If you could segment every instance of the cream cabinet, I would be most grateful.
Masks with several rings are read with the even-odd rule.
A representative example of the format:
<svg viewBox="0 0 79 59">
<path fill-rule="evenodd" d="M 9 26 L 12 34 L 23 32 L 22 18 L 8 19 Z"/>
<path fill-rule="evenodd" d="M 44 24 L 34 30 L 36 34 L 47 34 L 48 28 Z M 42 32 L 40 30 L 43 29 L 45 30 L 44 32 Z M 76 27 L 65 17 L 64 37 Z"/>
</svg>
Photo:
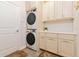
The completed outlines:
<svg viewBox="0 0 79 59">
<path fill-rule="evenodd" d="M 40 39 L 40 48 L 45 49 L 46 49 L 46 39 L 48 38 L 42 37 Z"/>
<path fill-rule="evenodd" d="M 63 6 L 63 17 L 73 17 L 73 10 L 74 6 L 72 1 L 63 1 L 62 8 Z"/>
<path fill-rule="evenodd" d="M 43 4 L 43 21 L 57 20 L 59 20 L 65 18 L 73 18 L 74 7 L 74 3 L 71 1 L 64 1 L 66 2 L 62 1 L 49 1 L 51 2 L 47 2 Z"/>
<path fill-rule="evenodd" d="M 55 7 L 55 18 L 58 19 L 64 17 L 62 16 L 63 14 L 62 9 L 63 11 L 62 6 L 62 1 L 55 1 L 54 5 L 55 3 L 54 9 Z"/>
<path fill-rule="evenodd" d="M 59 53 L 59 54 L 63 56 L 75 56 L 74 43 L 74 41 L 61 40 L 60 43 L 60 45 L 59 50 L 60 48 Z"/>
<path fill-rule="evenodd" d="M 58 54 L 59 55 L 68 57 L 69 55 L 69 57 L 74 56 L 76 56 L 76 45 L 75 47 L 76 43 L 76 36 L 72 34 L 65 34 L 61 33 L 63 34 L 59 33 L 43 33 L 45 34 L 40 34 L 42 35 L 40 41 L 40 48 L 51 52 L 54 53 Z"/>
<path fill-rule="evenodd" d="M 53 53 L 57 53 L 57 34 L 45 33 L 41 33 L 40 42 L 40 48 L 43 49 L 44 49 Z"/>
<path fill-rule="evenodd" d="M 55 11 L 54 8 L 55 10 L 54 5 L 54 1 L 51 2 L 50 0 L 48 7 L 48 20 L 53 20 L 55 17 Z"/>
<path fill-rule="evenodd" d="M 47 46 L 46 44 L 47 49 L 45 49 L 53 53 L 57 53 L 57 38 L 49 37 L 48 38 L 46 41 L 48 42 L 46 42 Z"/>
<path fill-rule="evenodd" d="M 58 54 L 64 56 L 76 56 L 75 51 L 76 51 L 75 48 L 76 50 L 75 45 L 75 36 L 71 35 L 66 35 L 62 34 L 64 35 L 59 35 L 59 38 L 58 43 L 59 41 L 58 48 Z"/>
<path fill-rule="evenodd" d="M 44 33 L 40 33 L 40 41 L 39 39 L 40 43 L 39 44 L 41 45 L 39 45 L 41 49 L 46 49 L 46 39 L 44 35 L 46 35 Z"/>
<path fill-rule="evenodd" d="M 48 19 L 48 3 L 44 3 L 46 4 L 43 4 L 42 13 L 42 17 L 43 21 L 47 21 Z"/>
<path fill-rule="evenodd" d="M 52 1 L 48 2 L 44 4 L 43 5 L 43 21 L 51 20 L 54 19 L 54 1 L 50 2 Z"/>
</svg>

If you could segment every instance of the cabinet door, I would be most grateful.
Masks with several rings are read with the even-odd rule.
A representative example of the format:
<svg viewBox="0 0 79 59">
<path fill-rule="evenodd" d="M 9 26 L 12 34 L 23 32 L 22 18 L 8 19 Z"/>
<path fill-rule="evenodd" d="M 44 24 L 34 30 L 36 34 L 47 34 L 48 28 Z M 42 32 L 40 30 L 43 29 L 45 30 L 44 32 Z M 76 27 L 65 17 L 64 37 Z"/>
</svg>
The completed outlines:
<svg viewBox="0 0 79 59">
<path fill-rule="evenodd" d="M 63 2 L 63 16 L 66 17 L 72 17 L 73 13 L 73 2 L 71 1 L 67 1 Z"/>
<path fill-rule="evenodd" d="M 49 20 L 53 20 L 55 16 L 54 13 L 55 13 L 54 10 L 54 1 L 50 1 L 49 3 L 48 10 L 48 18 Z"/>
<path fill-rule="evenodd" d="M 61 40 L 60 38 L 59 47 L 59 54 L 63 56 L 68 56 L 66 57 L 70 56 L 68 57 L 75 56 L 75 50 L 74 41 L 65 40 Z"/>
<path fill-rule="evenodd" d="M 57 53 L 57 39 L 55 38 L 48 38 L 46 42 L 47 42 L 47 45 L 46 46 L 48 51 L 55 53 Z"/>
<path fill-rule="evenodd" d="M 41 37 L 40 40 L 40 47 L 41 49 L 45 49 L 46 51 L 46 38 L 45 37 Z"/>
<path fill-rule="evenodd" d="M 48 3 L 45 4 L 43 4 L 43 10 L 42 8 L 43 12 L 42 10 L 43 14 L 42 12 L 43 16 L 42 19 L 43 17 L 43 21 L 49 20 L 47 19 L 48 17 L 48 13 L 47 15 L 48 11 Z"/>
<path fill-rule="evenodd" d="M 62 1 L 55 1 L 55 18 L 58 18 L 56 19 L 60 18 L 64 17 L 61 15 L 63 15 L 62 10 Z"/>
</svg>

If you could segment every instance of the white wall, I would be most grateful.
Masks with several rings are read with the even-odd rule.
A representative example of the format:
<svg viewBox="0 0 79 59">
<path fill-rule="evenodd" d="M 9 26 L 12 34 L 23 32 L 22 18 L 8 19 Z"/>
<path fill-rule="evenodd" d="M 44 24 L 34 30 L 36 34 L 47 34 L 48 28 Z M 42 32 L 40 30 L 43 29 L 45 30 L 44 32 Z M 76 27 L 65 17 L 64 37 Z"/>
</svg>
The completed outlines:
<svg viewBox="0 0 79 59">
<path fill-rule="evenodd" d="M 73 22 L 71 21 L 67 22 L 65 22 L 61 23 L 63 22 L 55 23 L 50 23 L 49 25 L 49 23 L 45 25 L 48 29 L 48 31 L 53 32 L 73 32 Z"/>
</svg>

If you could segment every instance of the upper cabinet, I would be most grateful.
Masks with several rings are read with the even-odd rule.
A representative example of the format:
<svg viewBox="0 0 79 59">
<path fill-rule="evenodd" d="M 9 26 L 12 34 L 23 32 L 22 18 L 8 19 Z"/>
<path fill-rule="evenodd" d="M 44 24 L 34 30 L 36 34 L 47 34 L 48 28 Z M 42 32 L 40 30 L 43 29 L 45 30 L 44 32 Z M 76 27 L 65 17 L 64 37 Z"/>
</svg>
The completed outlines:
<svg viewBox="0 0 79 59">
<path fill-rule="evenodd" d="M 52 1 L 45 3 L 43 5 L 43 21 L 52 20 L 53 17 L 54 19 L 54 1 L 50 2 Z"/>
<path fill-rule="evenodd" d="M 48 19 L 51 20 L 52 20 L 53 17 L 53 20 L 55 16 L 54 13 L 55 13 L 54 6 L 54 2 L 52 1 L 53 2 L 49 2 L 48 7 Z"/>
<path fill-rule="evenodd" d="M 42 13 L 42 17 L 43 21 L 46 21 L 48 18 L 48 6 L 47 8 L 48 4 L 49 3 L 45 3 L 44 5 L 43 3 Z"/>
<path fill-rule="evenodd" d="M 57 20 L 67 18 L 73 18 L 73 11 L 74 13 L 73 9 L 74 5 L 72 1 L 64 1 L 66 2 L 62 1 L 49 1 L 51 2 L 47 2 L 43 4 L 43 21 Z"/>
<path fill-rule="evenodd" d="M 55 18 L 58 19 L 63 17 L 63 13 L 62 6 L 62 1 L 55 1 L 54 3 L 55 7 L 54 5 L 55 9 Z M 52 7 L 51 6 L 51 8 L 52 8 Z"/>
<path fill-rule="evenodd" d="M 62 4 L 63 10 L 63 17 L 73 17 L 73 6 L 74 8 L 73 3 L 72 1 L 63 1 L 63 6 Z"/>
</svg>

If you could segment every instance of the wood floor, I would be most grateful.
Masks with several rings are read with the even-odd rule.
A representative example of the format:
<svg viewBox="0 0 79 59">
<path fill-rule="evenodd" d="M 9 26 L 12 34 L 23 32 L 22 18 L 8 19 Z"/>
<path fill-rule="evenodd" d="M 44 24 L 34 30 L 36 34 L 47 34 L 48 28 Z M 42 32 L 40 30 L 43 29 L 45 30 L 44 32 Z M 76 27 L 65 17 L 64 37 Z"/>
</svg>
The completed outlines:
<svg viewBox="0 0 79 59">
<path fill-rule="evenodd" d="M 59 56 L 54 54 L 46 51 L 44 50 L 35 51 L 28 48 L 25 48 L 25 49 L 18 51 L 15 52 L 5 57 L 61 57 Z"/>
</svg>

